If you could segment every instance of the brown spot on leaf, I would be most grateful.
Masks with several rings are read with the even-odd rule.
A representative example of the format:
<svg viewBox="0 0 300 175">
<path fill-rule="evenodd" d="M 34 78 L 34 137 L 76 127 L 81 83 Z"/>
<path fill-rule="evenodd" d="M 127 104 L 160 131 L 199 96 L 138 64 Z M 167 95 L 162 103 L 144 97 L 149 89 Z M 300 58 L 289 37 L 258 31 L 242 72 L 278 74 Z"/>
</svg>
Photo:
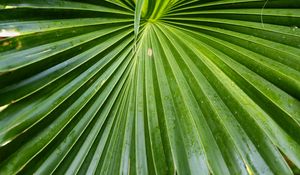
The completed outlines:
<svg viewBox="0 0 300 175">
<path fill-rule="evenodd" d="M 23 42 L 19 41 L 17 43 L 16 49 L 18 50 L 22 48 L 22 43 Z"/>
<path fill-rule="evenodd" d="M 7 46 L 11 44 L 11 42 L 7 41 L 6 41 L 1 45 L 3 46 Z"/>
</svg>

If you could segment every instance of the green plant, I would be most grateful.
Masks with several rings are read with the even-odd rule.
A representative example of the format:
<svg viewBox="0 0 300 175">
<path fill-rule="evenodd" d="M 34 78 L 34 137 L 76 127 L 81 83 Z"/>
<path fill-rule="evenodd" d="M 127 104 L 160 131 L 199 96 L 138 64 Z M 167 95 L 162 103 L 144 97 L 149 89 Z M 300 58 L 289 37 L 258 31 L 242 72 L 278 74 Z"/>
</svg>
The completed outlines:
<svg viewBox="0 0 300 175">
<path fill-rule="evenodd" d="M 300 32 L 300 3 L 296 0 L 138 0 L 135 4 L 134 0 L 8 0 L 0 3 L 0 37 L 11 37 L 0 40 L 0 104 L 2 112 L 0 114 L 0 174 L 78 174 L 196 174 L 293 174 L 291 167 L 300 167 Z"/>
</svg>

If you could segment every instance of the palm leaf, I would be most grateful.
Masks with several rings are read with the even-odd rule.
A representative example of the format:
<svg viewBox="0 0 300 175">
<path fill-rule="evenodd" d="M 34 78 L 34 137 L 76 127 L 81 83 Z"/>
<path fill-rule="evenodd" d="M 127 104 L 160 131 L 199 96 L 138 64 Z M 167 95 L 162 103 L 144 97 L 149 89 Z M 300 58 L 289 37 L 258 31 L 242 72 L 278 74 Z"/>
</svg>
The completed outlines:
<svg viewBox="0 0 300 175">
<path fill-rule="evenodd" d="M 104 1 L 88 0 L 84 1 L 74 0 L 21 0 L 12 0 L 0 3 L 0 37 L 4 37 L 0 42 L 0 135 L 0 174 L 176 174 L 290 174 L 297 173 L 300 163 L 300 29 L 300 4 L 295 0 L 194 0 L 190 1 L 184 0 L 110 0 Z"/>
</svg>

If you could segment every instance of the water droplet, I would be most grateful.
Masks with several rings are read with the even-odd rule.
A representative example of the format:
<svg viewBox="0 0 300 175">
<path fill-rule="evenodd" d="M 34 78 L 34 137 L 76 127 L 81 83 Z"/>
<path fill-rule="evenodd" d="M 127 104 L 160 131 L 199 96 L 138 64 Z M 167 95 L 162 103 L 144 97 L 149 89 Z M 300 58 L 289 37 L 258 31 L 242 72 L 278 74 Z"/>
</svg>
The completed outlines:
<svg viewBox="0 0 300 175">
<path fill-rule="evenodd" d="M 152 48 L 148 48 L 148 49 L 147 53 L 149 57 L 152 57 L 153 53 L 153 52 Z"/>
<path fill-rule="evenodd" d="M 299 28 L 296 26 L 292 26 L 291 29 L 292 27 L 292 31 L 295 31 Z"/>
</svg>

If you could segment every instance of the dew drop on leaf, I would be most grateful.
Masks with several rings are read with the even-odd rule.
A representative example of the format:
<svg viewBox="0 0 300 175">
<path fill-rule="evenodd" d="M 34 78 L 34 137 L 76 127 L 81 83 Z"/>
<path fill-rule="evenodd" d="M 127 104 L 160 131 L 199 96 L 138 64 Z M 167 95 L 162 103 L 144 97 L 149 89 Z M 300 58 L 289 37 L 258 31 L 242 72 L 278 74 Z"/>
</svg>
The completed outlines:
<svg viewBox="0 0 300 175">
<path fill-rule="evenodd" d="M 148 49 L 147 53 L 149 57 L 152 57 L 153 53 L 153 52 L 152 48 L 148 48 Z"/>
</svg>

